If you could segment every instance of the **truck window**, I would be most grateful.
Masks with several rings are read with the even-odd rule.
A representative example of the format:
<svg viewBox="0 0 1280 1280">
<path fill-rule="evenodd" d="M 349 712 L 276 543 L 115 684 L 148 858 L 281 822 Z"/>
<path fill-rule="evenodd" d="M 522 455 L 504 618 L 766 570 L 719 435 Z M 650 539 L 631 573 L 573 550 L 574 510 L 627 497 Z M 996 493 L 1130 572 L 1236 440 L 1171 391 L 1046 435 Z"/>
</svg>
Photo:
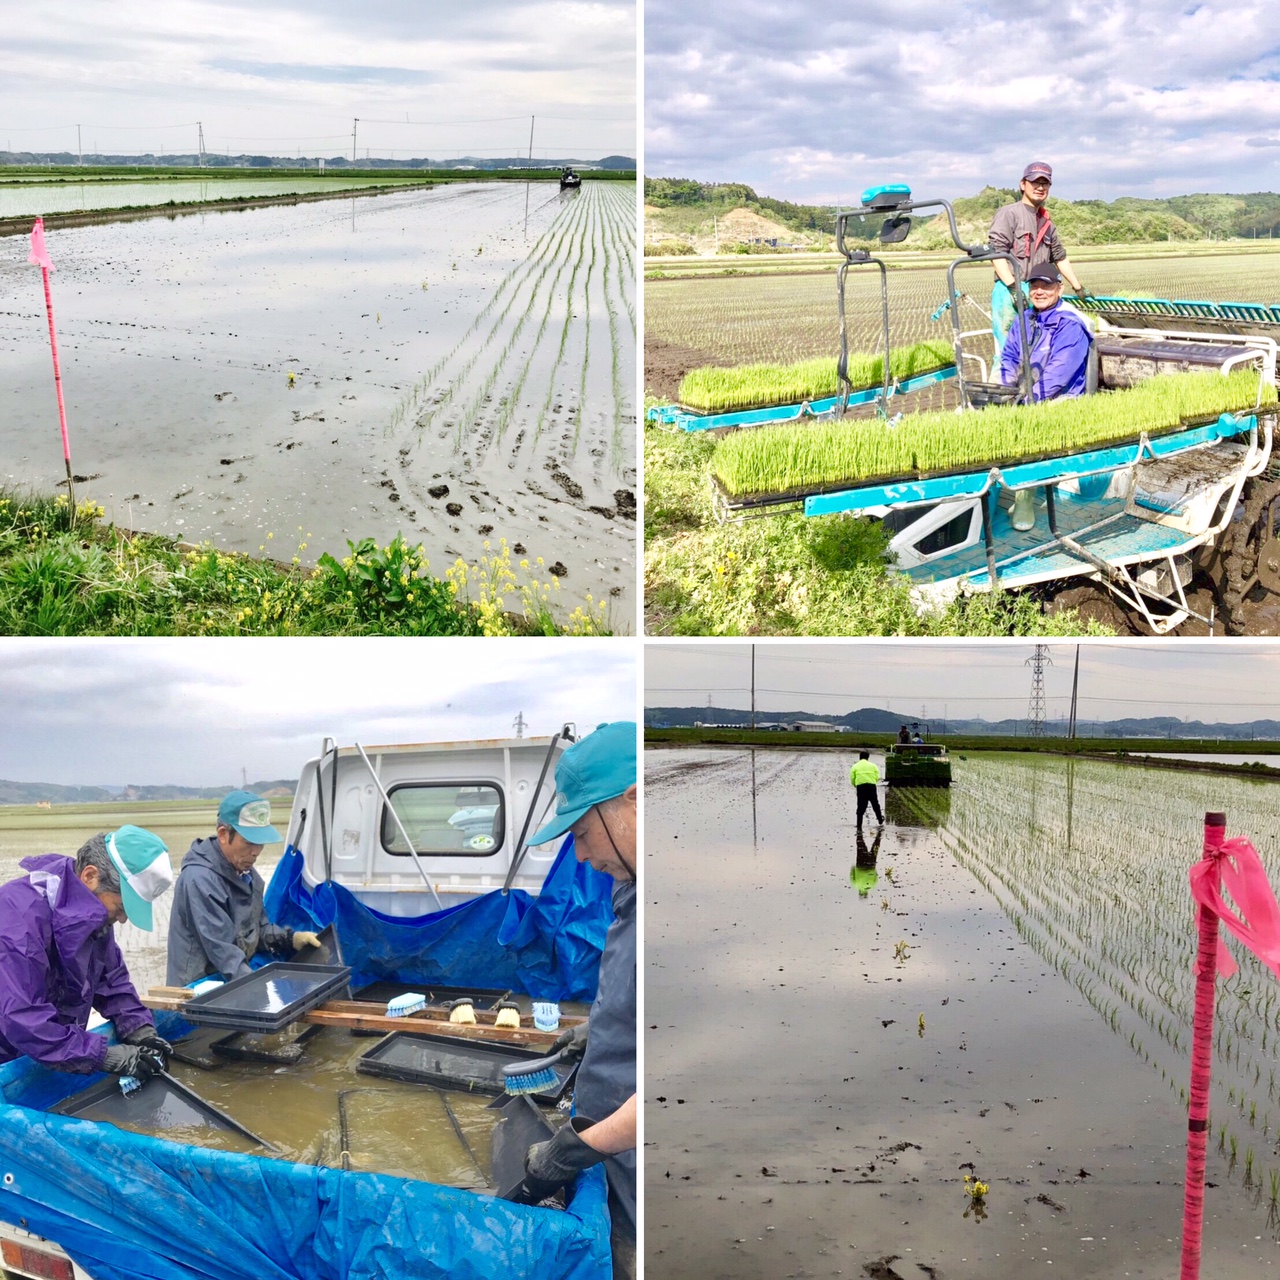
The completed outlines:
<svg viewBox="0 0 1280 1280">
<path fill-rule="evenodd" d="M 393 787 L 389 792 L 391 804 L 418 854 L 457 857 L 487 857 L 496 854 L 502 847 L 505 828 L 505 814 L 502 794 L 497 787 L 482 783 L 406 783 Z M 409 850 L 392 813 L 384 805 L 382 810 L 381 841 L 383 849 L 392 855 L 408 856 Z"/>
</svg>

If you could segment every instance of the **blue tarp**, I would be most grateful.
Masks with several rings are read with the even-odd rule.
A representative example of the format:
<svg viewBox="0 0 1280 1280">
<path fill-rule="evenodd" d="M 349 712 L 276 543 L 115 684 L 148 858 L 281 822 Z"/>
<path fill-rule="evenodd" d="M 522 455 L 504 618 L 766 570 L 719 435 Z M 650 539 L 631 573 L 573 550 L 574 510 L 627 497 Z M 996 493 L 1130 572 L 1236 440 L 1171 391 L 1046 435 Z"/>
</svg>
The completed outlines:
<svg viewBox="0 0 1280 1280">
<path fill-rule="evenodd" d="M 342 1171 L 188 1146 L 43 1111 L 100 1078 L 53 1072 L 25 1058 L 0 1068 L 0 1217 L 59 1244 L 96 1280 L 419 1280 L 609 1280 L 611 1269 L 605 1175 L 599 1166 L 580 1176 L 566 1212 L 518 1206 L 495 1198 L 386 1175 Z M 576 862 L 568 840 L 537 899 L 523 893 L 495 894 L 416 920 L 391 919 L 368 911 L 337 885 L 308 890 L 301 882 L 301 858 L 289 850 L 272 880 L 268 907 L 276 920 L 304 927 L 335 922 L 356 977 L 447 981 L 452 985 L 511 986 L 541 997 L 589 999 L 594 995 L 599 956 L 611 916 L 609 879 Z M 178 1037 L 189 1027 L 177 1014 L 157 1014 L 161 1034 Z"/>
<path fill-rule="evenodd" d="M 367 908 L 342 886 L 329 881 L 310 889 L 302 880 L 303 856 L 290 847 L 274 873 L 266 893 L 266 910 L 274 923 L 314 930 L 334 923 L 355 989 L 377 980 L 483 987 L 509 987 L 538 999 L 591 1001 L 595 997 L 599 959 L 612 919 L 612 879 L 575 860 L 571 835 L 566 839 L 536 898 L 518 889 L 505 896 L 496 891 L 439 912 L 411 918 L 389 916 Z"/>
</svg>

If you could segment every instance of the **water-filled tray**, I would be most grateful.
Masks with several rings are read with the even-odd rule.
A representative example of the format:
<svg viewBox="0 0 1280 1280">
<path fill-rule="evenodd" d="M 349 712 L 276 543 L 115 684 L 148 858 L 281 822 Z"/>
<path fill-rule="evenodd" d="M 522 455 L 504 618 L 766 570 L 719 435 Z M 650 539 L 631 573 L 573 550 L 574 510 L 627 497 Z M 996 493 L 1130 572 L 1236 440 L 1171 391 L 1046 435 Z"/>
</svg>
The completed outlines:
<svg viewBox="0 0 1280 1280">
<path fill-rule="evenodd" d="M 554 1136 L 554 1130 L 528 1095 L 507 1096 L 491 1105 L 502 1111 L 502 1118 L 492 1132 L 492 1179 L 501 1198 L 527 1204 L 529 1197 L 520 1195 L 525 1172 L 525 1155 L 532 1144 L 548 1140 Z"/>
<path fill-rule="evenodd" d="M 423 994 L 429 1005 L 440 1005 L 461 998 L 470 998 L 477 1010 L 493 1010 L 498 1003 L 512 995 L 510 990 L 448 986 L 429 983 L 401 983 L 382 979 L 360 989 L 353 994 L 357 1001 L 385 1004 L 397 996 L 411 992 Z"/>
<path fill-rule="evenodd" d="M 427 1084 L 440 1088 L 500 1094 L 504 1092 L 503 1065 L 546 1057 L 545 1051 L 462 1038 L 409 1031 L 395 1031 L 361 1057 L 357 1063 L 358 1071 L 404 1082 Z M 561 1062 L 552 1067 L 557 1081 L 544 1092 L 527 1095 L 536 1101 L 554 1105 L 565 1092 L 576 1072 L 577 1064 Z"/>
<path fill-rule="evenodd" d="M 118 1078 L 112 1076 L 64 1100 L 50 1110 L 56 1114 L 133 1127 L 156 1132 L 179 1128 L 204 1127 L 236 1133 L 258 1145 L 276 1149 L 270 1144 L 207 1102 L 167 1073 L 145 1080 L 139 1088 L 127 1095 L 122 1092 Z"/>
<path fill-rule="evenodd" d="M 182 1016 L 191 1023 L 259 1033 L 275 1033 L 334 996 L 349 981 L 350 969 L 345 966 L 299 964 L 292 962 L 273 962 L 258 970 L 191 999 L 183 1006 Z"/>
<path fill-rule="evenodd" d="M 277 1065 L 295 1065 L 304 1054 L 306 1041 L 323 1029 L 320 1025 L 307 1024 L 297 1036 L 290 1036 L 287 1031 L 272 1035 L 249 1032 L 225 1032 L 222 1028 L 215 1029 L 220 1038 L 213 1041 L 210 1046 L 212 1053 L 226 1059 Z"/>
</svg>

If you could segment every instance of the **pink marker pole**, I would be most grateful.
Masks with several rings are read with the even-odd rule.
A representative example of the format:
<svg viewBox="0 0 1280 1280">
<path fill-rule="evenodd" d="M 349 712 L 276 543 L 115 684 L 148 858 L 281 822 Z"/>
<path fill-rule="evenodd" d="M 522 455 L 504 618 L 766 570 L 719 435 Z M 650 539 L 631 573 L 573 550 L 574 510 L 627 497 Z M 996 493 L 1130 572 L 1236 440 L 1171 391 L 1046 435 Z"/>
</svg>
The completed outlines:
<svg viewBox="0 0 1280 1280">
<path fill-rule="evenodd" d="M 41 265 L 48 319 L 57 399 L 67 481 L 71 524 L 75 523 L 76 505 L 74 495 L 69 440 L 57 345 L 49 275 L 53 266 L 44 244 L 43 219 L 37 218 L 31 234 L 31 253 L 28 260 Z"/>
<path fill-rule="evenodd" d="M 1206 1154 L 1208 1134 L 1219 929 L 1219 917 L 1207 904 L 1198 903 L 1199 942 L 1195 971 L 1195 997 L 1191 1069 L 1186 1176 L 1184 1186 L 1184 1214 L 1180 1280 L 1199 1280 L 1201 1252 Z M 1203 857 L 1213 862 L 1212 883 L 1215 889 L 1220 888 L 1221 877 L 1216 856 L 1225 839 L 1226 817 L 1225 813 L 1205 813 Z"/>
</svg>

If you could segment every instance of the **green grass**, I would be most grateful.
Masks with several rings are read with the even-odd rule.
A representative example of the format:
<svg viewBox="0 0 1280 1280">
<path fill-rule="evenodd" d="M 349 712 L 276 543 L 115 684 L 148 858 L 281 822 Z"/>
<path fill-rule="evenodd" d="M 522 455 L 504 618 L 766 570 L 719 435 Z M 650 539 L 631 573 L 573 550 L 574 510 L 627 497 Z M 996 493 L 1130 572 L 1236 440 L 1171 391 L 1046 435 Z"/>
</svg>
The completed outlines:
<svg viewBox="0 0 1280 1280">
<path fill-rule="evenodd" d="M 1254 407 L 1260 383 L 1256 372 L 1240 370 L 1225 378 L 1216 373 L 1161 375 L 1127 390 L 1023 406 L 1000 406 L 977 413 L 932 412 L 907 416 L 894 425 L 872 420 L 781 426 L 739 431 L 720 442 L 711 461 L 711 471 L 728 494 L 737 497 L 805 491 L 833 485 L 932 474 L 1074 452 L 1173 428 L 1181 423 Z M 1275 387 L 1266 384 L 1262 403 L 1275 404 Z"/>
<path fill-rule="evenodd" d="M 561 621 L 554 607 L 555 581 L 540 583 L 522 562 L 519 581 L 505 544 L 473 565 L 458 559 L 440 578 L 432 574 L 421 547 L 407 545 L 399 534 L 384 548 L 370 538 L 349 544 L 351 553 L 339 560 L 326 553 L 313 569 L 300 564 L 301 543 L 291 564 L 222 551 L 207 545 L 191 549 L 165 537 L 129 534 L 101 521 L 101 508 L 82 502 L 73 522 L 65 496 L 41 497 L 0 490 L 0 635 L 425 635 L 606 634 L 605 610 L 590 602 Z"/>
<path fill-rule="evenodd" d="M 729 368 L 710 366 L 693 369 L 683 378 L 679 390 L 679 402 L 697 411 L 722 412 L 827 398 L 839 394 L 837 363 L 834 358 L 817 358 L 789 364 L 753 364 Z M 954 365 L 954 352 L 949 342 L 923 342 L 891 352 L 890 369 L 892 378 L 903 379 Z M 881 354 L 850 353 L 847 370 L 850 383 L 855 390 L 877 386 L 883 383 L 883 358 Z"/>
</svg>

